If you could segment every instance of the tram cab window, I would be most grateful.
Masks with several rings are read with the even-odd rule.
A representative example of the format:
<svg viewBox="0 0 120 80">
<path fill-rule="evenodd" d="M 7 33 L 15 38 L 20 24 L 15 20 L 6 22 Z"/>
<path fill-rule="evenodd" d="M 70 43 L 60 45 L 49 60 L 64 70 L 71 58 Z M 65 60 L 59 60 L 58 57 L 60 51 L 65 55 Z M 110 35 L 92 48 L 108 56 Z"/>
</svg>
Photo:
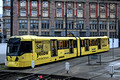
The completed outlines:
<svg viewBox="0 0 120 80">
<path fill-rule="evenodd" d="M 32 53 L 32 41 L 23 41 L 21 42 L 20 51 L 20 55 L 21 55 L 25 53 Z"/>
</svg>

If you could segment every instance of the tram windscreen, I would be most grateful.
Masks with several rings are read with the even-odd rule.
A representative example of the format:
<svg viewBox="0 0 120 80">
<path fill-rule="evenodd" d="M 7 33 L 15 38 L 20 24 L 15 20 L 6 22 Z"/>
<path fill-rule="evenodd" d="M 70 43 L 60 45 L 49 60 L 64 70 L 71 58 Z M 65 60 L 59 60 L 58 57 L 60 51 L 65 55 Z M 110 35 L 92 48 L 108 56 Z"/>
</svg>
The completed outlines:
<svg viewBox="0 0 120 80">
<path fill-rule="evenodd" d="M 20 38 L 11 38 L 10 40 L 9 38 L 7 49 L 7 56 L 18 56 L 18 53 L 20 45 Z"/>
</svg>

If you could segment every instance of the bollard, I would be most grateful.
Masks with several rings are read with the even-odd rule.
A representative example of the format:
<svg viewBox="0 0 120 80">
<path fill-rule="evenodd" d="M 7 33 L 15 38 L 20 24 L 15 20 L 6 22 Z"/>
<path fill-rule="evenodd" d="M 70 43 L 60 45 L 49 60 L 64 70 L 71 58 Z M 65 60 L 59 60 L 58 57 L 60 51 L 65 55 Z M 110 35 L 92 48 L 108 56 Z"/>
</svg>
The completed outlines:
<svg viewBox="0 0 120 80">
<path fill-rule="evenodd" d="M 65 70 L 67 71 L 67 75 L 68 74 L 70 66 L 69 62 L 66 62 L 65 65 Z"/>
<path fill-rule="evenodd" d="M 35 64 L 34 60 L 33 62 L 32 60 L 31 63 L 32 70 L 34 70 Z"/>
<path fill-rule="evenodd" d="M 110 65 L 109 68 L 109 72 L 111 76 L 112 77 L 113 77 L 114 71 L 114 65 Z"/>
</svg>

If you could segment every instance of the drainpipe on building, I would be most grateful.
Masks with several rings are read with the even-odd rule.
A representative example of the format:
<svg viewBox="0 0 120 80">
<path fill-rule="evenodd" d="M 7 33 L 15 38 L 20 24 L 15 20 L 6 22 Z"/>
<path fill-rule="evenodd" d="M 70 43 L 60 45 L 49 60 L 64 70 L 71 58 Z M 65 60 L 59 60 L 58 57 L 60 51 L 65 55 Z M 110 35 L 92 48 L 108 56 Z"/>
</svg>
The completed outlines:
<svg viewBox="0 0 120 80">
<path fill-rule="evenodd" d="M 120 3 L 118 3 L 118 32 L 119 44 L 119 48 L 120 46 L 120 15 L 119 17 L 120 13 Z"/>
<path fill-rule="evenodd" d="M 66 26 L 65 30 L 65 34 L 67 38 L 67 3 L 65 3 L 66 8 L 65 11 L 65 28 Z"/>
<path fill-rule="evenodd" d="M 97 22 L 97 36 L 99 36 L 99 0 L 97 0 L 98 10 Z"/>
<path fill-rule="evenodd" d="M 118 32 L 119 44 L 119 48 L 120 46 L 120 18 L 118 21 Z"/>
</svg>

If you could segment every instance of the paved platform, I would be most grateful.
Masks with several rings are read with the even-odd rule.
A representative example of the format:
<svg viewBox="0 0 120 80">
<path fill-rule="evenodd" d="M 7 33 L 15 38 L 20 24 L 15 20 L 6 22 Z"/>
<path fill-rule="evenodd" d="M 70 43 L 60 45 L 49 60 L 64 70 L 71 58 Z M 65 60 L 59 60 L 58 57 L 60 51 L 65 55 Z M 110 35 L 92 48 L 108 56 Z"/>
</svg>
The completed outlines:
<svg viewBox="0 0 120 80">
<path fill-rule="evenodd" d="M 88 56 L 80 57 L 66 60 L 53 63 L 46 64 L 44 65 L 36 66 L 34 70 L 30 69 L 32 68 L 23 69 L 19 69 L 5 70 L 4 71 L 18 72 L 31 73 L 49 74 L 58 75 L 71 76 L 76 77 L 83 78 L 91 80 L 120 80 L 120 73 L 115 73 L 113 77 L 111 79 L 111 77 L 108 71 L 109 65 L 112 64 L 120 63 L 120 48 L 117 48 L 113 50 L 112 48 L 111 50 L 107 52 L 101 53 L 101 62 L 102 62 L 100 66 L 99 61 L 99 56 L 98 59 L 94 60 L 96 59 L 93 59 L 89 62 L 92 63 L 88 65 Z M 67 72 L 65 70 L 65 62 L 69 62 L 70 64 L 70 69 L 67 75 Z M 114 58 L 113 56 L 114 54 Z"/>
</svg>

